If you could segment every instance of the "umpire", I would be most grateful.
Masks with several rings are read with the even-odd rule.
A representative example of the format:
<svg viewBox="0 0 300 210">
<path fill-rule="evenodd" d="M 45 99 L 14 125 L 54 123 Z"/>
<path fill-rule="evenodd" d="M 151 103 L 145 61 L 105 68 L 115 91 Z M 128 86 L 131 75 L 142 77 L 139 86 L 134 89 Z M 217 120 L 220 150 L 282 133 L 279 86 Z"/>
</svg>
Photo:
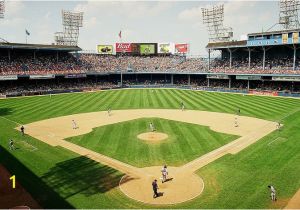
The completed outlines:
<svg viewBox="0 0 300 210">
<path fill-rule="evenodd" d="M 159 197 L 158 191 L 157 193 L 158 187 L 157 180 L 155 179 L 152 183 L 153 192 L 154 192 L 153 198 Z"/>
</svg>

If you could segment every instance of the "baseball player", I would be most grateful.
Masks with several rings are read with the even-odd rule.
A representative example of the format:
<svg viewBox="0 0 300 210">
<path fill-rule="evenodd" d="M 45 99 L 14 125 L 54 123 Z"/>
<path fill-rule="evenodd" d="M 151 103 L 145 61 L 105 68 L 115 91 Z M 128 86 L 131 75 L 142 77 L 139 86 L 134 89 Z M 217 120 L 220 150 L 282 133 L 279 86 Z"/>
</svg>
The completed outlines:
<svg viewBox="0 0 300 210">
<path fill-rule="evenodd" d="M 110 115 L 111 117 L 111 108 L 109 107 L 107 111 L 109 117 Z"/>
<path fill-rule="evenodd" d="M 183 101 L 181 103 L 181 110 L 184 111 L 185 107 Z"/>
<path fill-rule="evenodd" d="M 15 150 L 14 143 L 14 142 L 11 138 L 9 141 L 9 146 L 10 150 Z"/>
<path fill-rule="evenodd" d="M 277 124 L 277 130 L 279 130 L 281 126 L 281 123 L 279 121 Z"/>
<path fill-rule="evenodd" d="M 241 111 L 238 107 L 237 112 L 238 117 L 239 116 Z"/>
<path fill-rule="evenodd" d="M 149 125 L 151 132 L 154 132 L 155 130 L 154 125 L 151 121 Z"/>
<path fill-rule="evenodd" d="M 152 183 L 152 187 L 154 194 L 153 193 L 153 198 L 159 197 L 158 191 L 157 193 L 158 187 L 157 180 L 155 179 Z"/>
<path fill-rule="evenodd" d="M 168 166 L 164 165 L 161 171 L 162 173 L 162 183 L 163 183 L 167 180 L 168 170 L 167 172 L 167 167 Z"/>
<path fill-rule="evenodd" d="M 72 125 L 73 129 L 77 129 L 78 128 L 76 123 L 75 120 L 72 120 Z"/>
<path fill-rule="evenodd" d="M 25 134 L 25 130 L 24 132 L 25 129 L 23 125 L 22 125 L 20 129 L 20 130 L 22 134 L 23 137 Z"/>
<path fill-rule="evenodd" d="M 235 118 L 235 122 L 234 120 L 235 127 L 238 127 L 238 121 L 236 116 Z"/>
<path fill-rule="evenodd" d="M 274 187 L 275 186 L 269 185 L 268 188 L 270 189 L 271 195 L 271 199 L 272 201 L 276 201 L 277 200 L 276 195 L 276 191 Z"/>
</svg>

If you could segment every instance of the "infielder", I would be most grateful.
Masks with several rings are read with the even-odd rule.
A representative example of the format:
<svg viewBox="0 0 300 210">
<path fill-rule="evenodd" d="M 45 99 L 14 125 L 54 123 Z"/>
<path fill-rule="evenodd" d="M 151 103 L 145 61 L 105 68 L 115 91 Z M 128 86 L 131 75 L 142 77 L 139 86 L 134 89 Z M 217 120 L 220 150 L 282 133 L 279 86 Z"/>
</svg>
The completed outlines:
<svg viewBox="0 0 300 210">
<path fill-rule="evenodd" d="M 108 108 L 107 112 L 109 117 L 110 115 L 111 117 L 111 108 Z"/>
<path fill-rule="evenodd" d="M 24 132 L 25 129 L 23 125 L 22 125 L 20 129 L 23 137 L 25 134 L 25 130 Z"/>
<path fill-rule="evenodd" d="M 183 102 L 181 102 L 181 110 L 184 111 L 185 107 Z"/>
<path fill-rule="evenodd" d="M 234 120 L 235 127 L 238 127 L 238 121 L 236 116 L 235 118 L 235 122 Z"/>
<path fill-rule="evenodd" d="M 279 121 L 277 124 L 277 130 L 279 130 L 281 126 L 281 123 Z"/>
<path fill-rule="evenodd" d="M 76 123 L 75 120 L 72 120 L 72 125 L 73 129 L 77 129 L 78 128 Z"/>
<path fill-rule="evenodd" d="M 276 201 L 277 200 L 276 195 L 276 191 L 274 187 L 275 186 L 269 185 L 268 188 L 270 189 L 271 193 L 271 199 L 272 201 Z"/>
</svg>

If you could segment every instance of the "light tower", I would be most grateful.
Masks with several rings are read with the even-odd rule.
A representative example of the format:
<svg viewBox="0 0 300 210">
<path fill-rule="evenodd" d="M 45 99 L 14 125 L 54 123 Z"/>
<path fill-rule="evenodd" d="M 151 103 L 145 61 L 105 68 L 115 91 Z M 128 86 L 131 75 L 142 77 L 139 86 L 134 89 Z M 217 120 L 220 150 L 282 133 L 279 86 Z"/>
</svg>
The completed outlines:
<svg viewBox="0 0 300 210">
<path fill-rule="evenodd" d="M 62 18 L 63 32 L 56 32 L 55 35 L 55 41 L 57 45 L 60 45 L 77 46 L 78 44 L 79 31 L 79 27 L 83 27 L 83 12 L 73 12 L 62 10 Z"/>
<path fill-rule="evenodd" d="M 4 18 L 5 6 L 5 1 L 4 0 L 0 0 L 0 17 L 1 19 Z"/>
<path fill-rule="evenodd" d="M 282 25 L 282 26 L 284 30 L 295 29 L 299 29 L 300 26 L 298 18 L 298 14 L 299 6 L 300 6 L 298 0 L 280 0 L 279 5 L 280 12 L 279 13 L 279 24 Z"/>
<path fill-rule="evenodd" d="M 224 17 L 224 6 L 223 4 L 221 5 L 215 5 L 210 8 L 202 8 L 203 25 L 204 24 L 206 24 L 208 29 L 209 37 L 209 42 L 216 42 L 229 41 L 233 36 L 232 28 L 228 27 L 229 28 L 225 28 L 223 25 Z"/>
</svg>

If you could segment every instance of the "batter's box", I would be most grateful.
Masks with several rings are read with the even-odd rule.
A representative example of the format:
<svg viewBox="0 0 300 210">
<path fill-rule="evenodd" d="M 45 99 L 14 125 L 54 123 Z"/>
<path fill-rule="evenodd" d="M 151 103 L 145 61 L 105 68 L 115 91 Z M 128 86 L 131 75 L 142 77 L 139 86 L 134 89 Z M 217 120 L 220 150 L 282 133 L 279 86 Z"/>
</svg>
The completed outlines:
<svg viewBox="0 0 300 210">
<path fill-rule="evenodd" d="M 22 141 L 18 142 L 18 145 L 24 149 L 28 150 L 29 151 L 33 151 L 37 150 L 37 148 L 25 141 Z"/>
<path fill-rule="evenodd" d="M 288 139 L 284 137 L 278 137 L 276 138 L 272 141 L 268 143 L 268 146 L 273 146 L 271 147 L 276 146 L 285 142 L 289 140 Z"/>
</svg>

